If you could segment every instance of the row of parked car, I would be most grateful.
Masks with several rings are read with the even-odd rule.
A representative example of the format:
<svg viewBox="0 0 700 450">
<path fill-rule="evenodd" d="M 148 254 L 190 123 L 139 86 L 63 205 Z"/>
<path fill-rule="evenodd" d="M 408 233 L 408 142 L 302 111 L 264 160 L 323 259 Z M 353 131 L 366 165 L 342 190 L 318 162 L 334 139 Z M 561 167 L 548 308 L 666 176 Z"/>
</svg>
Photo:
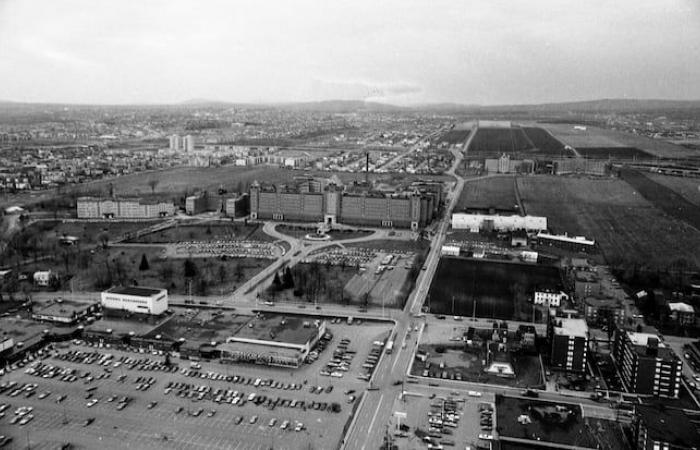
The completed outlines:
<svg viewBox="0 0 700 450">
<path fill-rule="evenodd" d="M 333 412 L 337 413 L 341 411 L 340 405 L 336 403 L 318 402 L 315 401 L 307 402 L 303 400 L 289 399 L 264 395 L 254 392 L 248 393 L 231 389 L 219 388 L 215 389 L 210 386 L 179 382 L 169 381 L 163 393 L 166 395 L 173 393 L 177 396 L 195 401 L 209 400 L 221 404 L 230 404 L 234 406 L 243 406 L 249 402 L 258 406 L 263 406 L 273 411 L 277 406 L 282 407 L 299 408 L 304 410 L 310 409 Z M 331 388 L 325 388 L 325 392 L 330 392 Z M 319 385 L 314 391 L 318 388 L 323 389 Z"/>
<path fill-rule="evenodd" d="M 216 372 L 210 371 L 204 372 L 197 368 L 192 369 L 182 368 L 180 373 L 189 377 L 219 381 L 225 381 L 230 383 L 234 383 L 246 385 L 251 385 L 255 387 L 270 387 L 278 389 L 291 390 L 299 390 L 303 387 L 301 384 L 293 383 L 285 383 L 268 378 L 250 377 L 239 375 L 226 375 Z M 198 368 L 202 366 L 194 366 Z"/>
<path fill-rule="evenodd" d="M 88 352 L 77 350 L 73 350 L 65 353 L 60 353 L 55 356 L 57 359 L 62 360 L 86 364 L 96 364 L 110 370 L 124 366 L 127 370 L 156 371 L 174 372 L 178 370 L 178 366 L 174 364 L 166 364 L 162 361 L 153 360 L 149 358 L 136 358 L 124 355 L 118 358 L 109 353 L 104 354 L 98 351 Z"/>
<path fill-rule="evenodd" d="M 346 372 L 348 372 L 353 359 L 356 354 L 356 351 L 348 349 L 351 341 L 349 338 L 345 337 L 340 342 L 337 347 L 333 352 L 333 358 L 326 364 L 325 368 L 320 371 L 320 375 L 342 378 Z"/>
</svg>

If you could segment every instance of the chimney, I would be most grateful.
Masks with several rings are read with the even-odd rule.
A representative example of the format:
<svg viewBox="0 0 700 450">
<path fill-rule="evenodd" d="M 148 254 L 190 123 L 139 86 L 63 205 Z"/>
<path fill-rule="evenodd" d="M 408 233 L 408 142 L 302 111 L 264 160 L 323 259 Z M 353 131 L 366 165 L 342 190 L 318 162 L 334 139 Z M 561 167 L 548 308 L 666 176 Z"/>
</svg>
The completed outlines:
<svg viewBox="0 0 700 450">
<path fill-rule="evenodd" d="M 653 337 L 649 337 L 647 341 L 646 355 L 648 356 L 655 357 L 658 355 L 658 345 L 659 343 L 658 338 Z"/>
</svg>

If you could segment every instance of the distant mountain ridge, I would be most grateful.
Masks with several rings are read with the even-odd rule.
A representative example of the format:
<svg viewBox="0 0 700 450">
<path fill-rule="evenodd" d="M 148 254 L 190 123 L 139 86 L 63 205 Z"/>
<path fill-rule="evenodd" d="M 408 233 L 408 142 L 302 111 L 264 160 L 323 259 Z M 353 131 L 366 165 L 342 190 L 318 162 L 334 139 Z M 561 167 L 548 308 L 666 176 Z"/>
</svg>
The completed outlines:
<svg viewBox="0 0 700 450">
<path fill-rule="evenodd" d="M 322 111 L 332 113 L 368 111 L 376 112 L 415 111 L 419 110 L 453 112 L 495 112 L 528 110 L 538 112 L 553 112 L 576 111 L 580 112 L 633 111 L 681 109 L 700 108 L 700 100 L 633 99 L 601 99 L 584 101 L 532 104 L 487 105 L 452 103 L 436 103 L 414 104 L 400 106 L 386 103 L 358 100 L 331 100 L 300 102 L 271 102 L 265 103 L 233 102 L 194 98 L 179 103 L 161 104 L 82 104 L 60 103 L 36 103 L 0 100 L 0 107 L 41 107 L 60 106 L 87 107 L 202 107 L 213 106 L 226 107 L 276 108 L 292 110 Z"/>
</svg>

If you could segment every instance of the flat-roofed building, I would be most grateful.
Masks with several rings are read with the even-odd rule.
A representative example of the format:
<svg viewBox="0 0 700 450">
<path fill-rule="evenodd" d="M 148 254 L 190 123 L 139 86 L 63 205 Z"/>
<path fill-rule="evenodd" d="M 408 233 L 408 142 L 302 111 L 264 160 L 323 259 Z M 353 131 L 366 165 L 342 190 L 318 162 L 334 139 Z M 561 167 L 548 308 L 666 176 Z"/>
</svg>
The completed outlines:
<svg viewBox="0 0 700 450">
<path fill-rule="evenodd" d="M 634 393 L 654 396 L 675 398 L 679 397 L 682 362 L 674 352 L 661 339 L 657 334 L 639 333 L 618 329 L 615 333 L 613 349 L 613 359 L 617 365 L 623 382 L 629 391 Z"/>
<path fill-rule="evenodd" d="M 55 299 L 43 304 L 35 304 L 32 313 L 32 318 L 35 320 L 72 325 L 98 310 L 99 303 L 85 303 L 62 299 Z"/>
<path fill-rule="evenodd" d="M 551 358 L 550 362 L 552 367 L 563 370 L 577 372 L 585 372 L 587 363 L 588 341 L 588 327 L 585 320 L 576 318 L 568 318 L 550 317 L 548 331 L 551 347 Z"/>
<path fill-rule="evenodd" d="M 112 309 L 125 310 L 137 313 L 142 313 L 154 315 L 158 315 L 164 313 L 168 308 L 168 292 L 164 289 L 157 289 L 141 287 L 115 287 L 101 293 L 101 303 L 104 308 Z"/>
<path fill-rule="evenodd" d="M 175 207 L 173 203 L 156 201 L 154 202 L 147 202 L 140 199 L 103 199 L 92 197 L 81 197 L 77 199 L 76 208 L 77 218 L 101 218 L 145 219 L 172 216 L 175 212 Z"/>
</svg>

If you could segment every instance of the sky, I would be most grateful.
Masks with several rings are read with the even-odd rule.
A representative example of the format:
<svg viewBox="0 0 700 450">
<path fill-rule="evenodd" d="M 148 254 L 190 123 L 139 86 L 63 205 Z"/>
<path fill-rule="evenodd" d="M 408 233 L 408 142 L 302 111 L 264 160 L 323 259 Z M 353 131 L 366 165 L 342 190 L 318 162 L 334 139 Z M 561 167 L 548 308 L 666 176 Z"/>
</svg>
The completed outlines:
<svg viewBox="0 0 700 450">
<path fill-rule="evenodd" d="M 483 105 L 540 103 L 615 98 L 700 99 L 700 2 L 696 0 L 511 0 L 399 0 L 266 0 L 262 1 L 150 0 L 0 0 L 0 100 L 37 102 L 122 104 L 131 103 L 176 103 L 192 99 L 265 103 L 337 99 L 378 101 L 402 105 L 445 102 Z"/>
</svg>

